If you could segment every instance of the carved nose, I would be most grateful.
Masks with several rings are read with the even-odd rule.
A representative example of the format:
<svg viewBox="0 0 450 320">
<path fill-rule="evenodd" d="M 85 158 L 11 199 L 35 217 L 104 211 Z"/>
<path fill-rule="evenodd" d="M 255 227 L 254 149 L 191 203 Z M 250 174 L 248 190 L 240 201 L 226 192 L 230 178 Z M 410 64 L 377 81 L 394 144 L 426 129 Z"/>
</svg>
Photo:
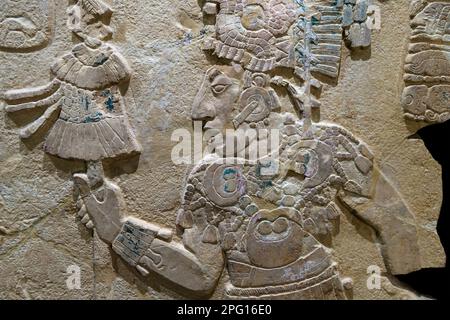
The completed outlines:
<svg viewBox="0 0 450 320">
<path fill-rule="evenodd" d="M 214 119 L 216 115 L 214 106 L 212 104 L 203 102 L 203 103 L 193 105 L 191 116 L 193 120 L 203 120 L 201 121 Z"/>
<path fill-rule="evenodd" d="M 419 26 L 423 26 L 425 25 L 425 21 L 420 16 L 416 16 L 411 22 L 410 24 L 412 28 L 418 27 Z"/>
</svg>

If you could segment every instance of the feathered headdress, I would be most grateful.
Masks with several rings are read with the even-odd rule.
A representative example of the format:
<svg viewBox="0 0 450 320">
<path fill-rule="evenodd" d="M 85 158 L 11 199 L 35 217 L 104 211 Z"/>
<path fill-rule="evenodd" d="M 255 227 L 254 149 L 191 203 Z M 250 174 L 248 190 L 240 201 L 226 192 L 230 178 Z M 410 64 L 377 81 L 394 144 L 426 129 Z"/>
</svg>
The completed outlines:
<svg viewBox="0 0 450 320">
<path fill-rule="evenodd" d="M 80 5 L 81 3 L 82 8 L 92 15 L 96 15 L 101 16 L 108 14 L 112 14 L 113 11 L 111 7 L 107 4 L 101 0 L 80 0 Z"/>
</svg>

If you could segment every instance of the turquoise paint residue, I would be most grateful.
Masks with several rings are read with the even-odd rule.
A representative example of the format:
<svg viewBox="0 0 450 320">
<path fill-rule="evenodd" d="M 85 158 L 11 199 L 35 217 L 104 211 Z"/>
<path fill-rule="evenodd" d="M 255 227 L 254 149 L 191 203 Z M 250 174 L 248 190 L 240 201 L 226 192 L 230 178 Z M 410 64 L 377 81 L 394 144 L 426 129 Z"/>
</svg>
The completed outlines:
<svg viewBox="0 0 450 320">
<path fill-rule="evenodd" d="M 199 34 L 201 38 L 202 36 L 202 38 L 206 36 L 207 35 L 207 31 L 205 27 L 204 27 L 200 30 Z"/>
<path fill-rule="evenodd" d="M 317 35 L 312 31 L 312 26 L 318 25 L 320 21 L 314 15 L 310 18 L 304 16 L 307 10 L 307 5 L 304 0 L 294 0 L 298 7 L 297 9 L 300 17 L 299 18 L 294 29 L 294 34 L 296 38 L 296 44 L 294 48 L 295 53 L 297 62 L 303 67 L 307 69 L 314 63 L 313 55 L 309 46 L 313 43 L 317 44 Z"/>
<path fill-rule="evenodd" d="M 236 169 L 230 168 L 228 168 L 223 171 L 223 175 L 222 175 L 224 180 L 228 180 L 237 178 L 238 172 Z"/>
<path fill-rule="evenodd" d="M 103 118 L 103 114 L 101 112 L 97 112 L 97 113 L 91 116 L 88 116 L 84 119 L 83 123 L 93 123 L 101 121 Z"/>
<path fill-rule="evenodd" d="M 226 168 L 223 173 L 223 177 L 224 176 L 235 174 L 237 173 L 236 169 L 232 168 Z"/>
<path fill-rule="evenodd" d="M 110 90 L 106 90 L 102 92 L 102 96 L 107 98 L 105 102 L 104 103 L 108 111 L 113 111 L 115 107 L 114 104 L 114 97 Z"/>
<path fill-rule="evenodd" d="M 273 182 L 270 180 L 266 180 L 262 179 L 261 174 L 261 169 L 264 168 L 270 168 L 271 164 L 272 163 L 265 164 L 267 165 L 262 165 L 262 164 L 258 162 L 258 163 L 256 166 L 256 175 L 259 181 L 258 180 L 258 185 L 263 189 L 268 188 L 273 186 Z"/>
<path fill-rule="evenodd" d="M 230 193 L 230 192 L 234 192 L 235 190 L 230 191 L 230 189 L 228 185 L 229 184 L 225 184 L 224 189 L 225 192 Z"/>
<path fill-rule="evenodd" d="M 308 164 L 309 163 L 311 159 L 311 155 L 308 153 L 304 155 L 305 164 Z"/>
<path fill-rule="evenodd" d="M 84 110 L 89 110 L 89 109 L 91 103 L 91 101 L 90 97 L 86 96 L 82 96 L 80 99 L 80 104 L 86 109 Z"/>
<path fill-rule="evenodd" d="M 308 170 L 308 166 L 311 160 L 311 156 L 309 153 L 305 155 L 304 158 L 305 161 L 303 165 L 304 167 L 305 174 L 306 174 Z"/>
<path fill-rule="evenodd" d="M 312 26 L 313 25 L 318 25 L 319 23 L 319 19 L 317 19 L 317 18 L 313 16 L 311 19 Z"/>
<path fill-rule="evenodd" d="M 108 59 L 108 57 L 102 54 L 102 55 L 99 56 L 95 62 L 93 66 L 96 67 L 97 67 L 104 64 Z"/>
<path fill-rule="evenodd" d="M 245 179 L 242 178 L 240 170 L 237 168 L 227 167 L 229 168 L 224 169 L 222 175 L 225 181 L 229 181 L 224 184 L 223 190 L 228 193 L 240 192 L 242 194 L 246 193 L 245 192 L 244 187 L 245 189 Z M 236 183 L 236 186 L 231 191 L 230 186 L 230 181 L 232 181 L 233 179 Z"/>
<path fill-rule="evenodd" d="M 186 45 L 191 44 L 192 41 L 194 36 L 193 35 L 191 32 L 187 32 L 187 34 L 186 32 L 184 36 L 183 43 Z"/>
<path fill-rule="evenodd" d="M 273 186 L 273 182 L 270 180 L 264 180 L 259 183 L 260 187 L 264 189 L 267 188 L 268 188 Z"/>
</svg>

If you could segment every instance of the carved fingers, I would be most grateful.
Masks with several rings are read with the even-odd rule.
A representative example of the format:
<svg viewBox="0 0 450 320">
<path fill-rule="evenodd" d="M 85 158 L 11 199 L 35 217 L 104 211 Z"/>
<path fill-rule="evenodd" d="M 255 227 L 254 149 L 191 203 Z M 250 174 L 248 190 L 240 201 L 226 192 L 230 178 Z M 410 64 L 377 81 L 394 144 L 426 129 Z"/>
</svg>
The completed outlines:
<svg viewBox="0 0 450 320">
<path fill-rule="evenodd" d="M 88 215 L 86 207 L 83 202 L 82 199 L 79 199 L 77 203 L 77 207 L 78 211 L 77 216 L 82 220 L 80 220 L 82 224 L 84 224 L 86 228 L 90 230 L 94 229 L 94 224 L 90 219 L 89 215 Z"/>
<path fill-rule="evenodd" d="M 48 122 L 56 112 L 61 109 L 61 103 L 62 93 L 60 89 L 60 81 L 55 80 L 45 86 L 34 88 L 16 90 L 12 90 L 5 93 L 2 98 L 10 104 L 5 107 L 6 112 L 11 113 L 27 110 L 35 109 L 41 107 L 48 107 L 48 109 L 37 119 L 19 130 L 19 135 L 22 139 L 26 139 L 32 136 Z M 19 102 L 23 102 L 24 99 L 34 99 L 34 102 L 17 103 Z M 46 94 L 49 97 L 43 98 Z"/>
</svg>

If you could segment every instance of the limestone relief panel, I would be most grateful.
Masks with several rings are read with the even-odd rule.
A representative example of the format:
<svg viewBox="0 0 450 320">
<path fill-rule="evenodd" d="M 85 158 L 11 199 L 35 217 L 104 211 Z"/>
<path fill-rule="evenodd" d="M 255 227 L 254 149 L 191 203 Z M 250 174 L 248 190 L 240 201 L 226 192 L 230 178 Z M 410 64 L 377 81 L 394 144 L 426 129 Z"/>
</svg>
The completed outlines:
<svg viewBox="0 0 450 320">
<path fill-rule="evenodd" d="M 419 298 L 416 294 L 389 279 L 424 268 L 423 227 L 418 223 L 417 210 L 402 195 L 402 189 L 383 164 L 379 149 L 383 139 L 390 143 L 388 132 L 374 138 L 375 123 L 367 121 L 363 136 L 352 127 L 323 117 L 322 110 L 337 110 L 338 114 L 345 113 L 345 104 L 327 99 L 327 93 L 350 89 L 339 85 L 350 68 L 369 63 L 373 42 L 389 36 L 382 33 L 380 5 L 376 0 L 217 0 L 177 2 L 173 13 L 167 1 L 114 1 L 120 10 L 103 0 L 77 0 L 67 5 L 65 28 L 72 33 L 71 50 L 57 55 L 50 68 L 51 80 L 41 87 L 0 90 L 6 117 L 36 112 L 40 114 L 20 127 L 9 128 L 25 144 L 43 132 L 42 149 L 19 151 L 25 155 L 38 151 L 52 157 L 51 171 L 34 158 L 33 170 L 74 183 L 69 212 L 77 214 L 72 223 L 79 228 L 79 236 L 92 245 L 93 290 L 109 286 L 110 293 L 92 298 L 115 296 L 114 285 L 105 279 L 128 283 L 126 297 L 158 298 L 287 299 Z M 405 70 L 402 104 L 408 118 L 439 123 L 448 119 L 448 61 L 449 3 L 414 1 L 410 11 L 413 30 Z M 50 41 L 52 1 L 27 2 L 28 9 L 21 1 L 2 1 L 0 51 L 4 40 L 6 50 L 37 48 Z M 200 144 L 208 150 L 195 160 L 174 161 L 172 131 L 183 129 L 188 133 L 199 128 Z M 381 270 L 379 293 L 372 294 L 366 283 L 367 269 L 374 265 Z M 378 102 L 366 100 L 367 105 L 356 106 L 361 114 Z M 166 91 L 171 107 L 152 91 Z M 400 157 L 401 167 L 408 166 L 395 149 L 388 151 Z M 0 182 L 0 210 L 5 194 Z M 167 286 L 167 296 L 154 287 Z M 74 260 L 80 259 L 80 253 L 69 253 Z M 401 126 L 402 119 L 395 119 L 392 126 Z M 161 39 L 163 51 L 153 39 Z M 189 32 L 176 39 L 181 30 Z M 154 20 L 146 16 L 155 12 Z"/>
<path fill-rule="evenodd" d="M 347 299 L 352 288 L 352 280 L 340 276 L 330 250 L 333 236 L 338 232 L 341 210 L 337 203 L 343 203 L 362 219 L 376 229 L 381 238 L 387 267 L 392 274 L 407 273 L 421 268 L 414 217 L 399 195 L 373 163 L 374 156 L 368 147 L 347 130 L 339 126 L 311 122 L 311 108 L 320 106 L 318 99 L 312 96 L 311 89 L 321 90 L 322 83 L 311 75 L 314 71 L 331 77 L 338 77 L 341 46 L 343 6 L 325 2 L 318 7 L 298 1 L 296 7 L 291 1 L 229 1 L 207 2 L 202 11 L 216 15 L 215 36 L 205 40 L 205 50 L 212 50 L 213 55 L 231 61 L 225 65 L 213 67 L 207 71 L 192 108 L 192 119 L 205 122 L 204 128 L 222 130 L 231 125 L 238 129 L 280 130 L 279 158 L 275 159 L 270 156 L 253 161 L 210 156 L 201 161 L 189 175 L 176 225 L 182 236 L 183 248 L 172 242 L 172 232 L 147 222 L 124 216 L 121 192 L 117 186 L 106 180 L 101 188 L 102 200 L 97 199 L 87 175 L 75 175 L 76 184 L 80 190 L 80 216 L 89 227 L 98 226 L 99 235 L 122 258 L 146 277 L 155 273 L 193 293 L 203 295 L 213 292 L 224 267 L 230 279 L 225 288 L 226 295 L 231 298 Z M 294 102 L 299 115 L 279 112 L 280 102 L 270 84 L 284 88 Z M 301 84 L 297 85 L 279 76 L 272 76 L 268 73 L 282 66 L 292 69 Z M 363 9 L 356 7 L 355 14 Z"/>
</svg>

